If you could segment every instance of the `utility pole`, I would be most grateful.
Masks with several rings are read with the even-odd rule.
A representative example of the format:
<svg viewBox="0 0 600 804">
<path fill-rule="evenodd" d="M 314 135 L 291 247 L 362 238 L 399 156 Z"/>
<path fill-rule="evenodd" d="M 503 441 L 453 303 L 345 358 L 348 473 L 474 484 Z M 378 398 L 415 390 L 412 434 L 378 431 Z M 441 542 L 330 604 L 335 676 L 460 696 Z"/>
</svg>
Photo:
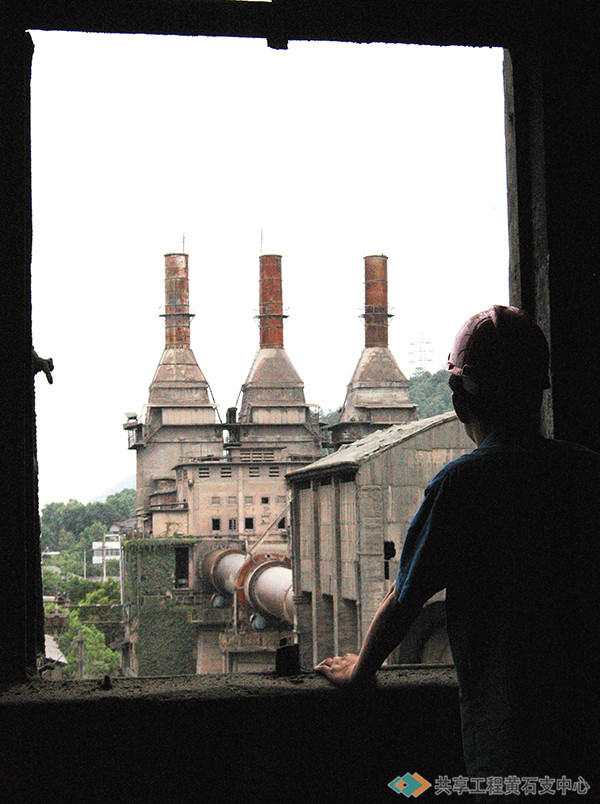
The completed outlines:
<svg viewBox="0 0 600 804">
<path fill-rule="evenodd" d="M 77 676 L 79 680 L 83 680 L 84 676 L 84 647 L 83 630 L 80 626 L 78 633 L 78 636 L 76 640 L 78 648 L 78 669 Z"/>
</svg>

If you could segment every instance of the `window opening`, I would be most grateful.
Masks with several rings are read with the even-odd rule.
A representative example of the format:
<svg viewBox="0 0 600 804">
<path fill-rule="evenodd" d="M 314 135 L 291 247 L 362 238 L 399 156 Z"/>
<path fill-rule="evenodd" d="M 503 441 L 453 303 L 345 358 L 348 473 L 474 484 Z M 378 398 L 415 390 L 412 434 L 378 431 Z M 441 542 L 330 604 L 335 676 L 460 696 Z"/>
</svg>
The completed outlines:
<svg viewBox="0 0 600 804">
<path fill-rule="evenodd" d="M 187 588 L 189 585 L 189 547 L 175 547 L 175 586 L 179 588 Z"/>
<path fill-rule="evenodd" d="M 261 41 L 34 32 L 35 50 L 32 101 L 34 201 L 34 339 L 41 353 L 58 320 L 71 322 L 52 355 L 65 374 L 50 390 L 38 383 L 38 443 L 42 508 L 54 498 L 53 481 L 67 474 L 72 484 L 88 481 L 100 466 L 114 468 L 127 453 L 121 432 L 103 422 L 143 397 L 149 380 L 147 364 L 159 360 L 161 331 L 153 319 L 147 327 L 142 313 L 156 304 L 156 287 L 162 288 L 163 253 L 181 249 L 190 253 L 191 302 L 207 297 L 211 301 L 192 327 L 192 346 L 220 404 L 234 401 L 251 363 L 242 346 L 256 343 L 252 305 L 257 293 L 248 265 L 256 260 L 256 233 L 265 228 L 263 251 L 283 253 L 284 285 L 296 329 L 286 330 L 286 348 L 302 372 L 308 399 L 335 413 L 363 343 L 355 312 L 361 307 L 363 256 L 386 251 L 390 259 L 390 307 L 396 307 L 390 346 L 404 373 L 440 366 L 457 327 L 476 309 L 507 301 L 507 240 L 501 58 L 498 50 L 325 43 L 290 43 L 290 53 L 275 53 Z M 56 461 L 63 458 L 71 467 L 81 465 L 80 444 L 68 440 L 73 429 L 65 398 L 86 410 L 95 424 L 94 456 L 83 473 L 63 472 Z M 101 347 L 111 370 L 111 394 L 107 397 L 71 334 L 72 330 L 103 332 Z M 320 299 L 335 299 L 335 326 L 348 335 L 338 341 L 331 361 L 310 360 L 323 349 L 323 333 L 315 321 L 312 294 L 318 285 Z M 225 491 L 204 498 L 204 518 L 193 524 L 194 533 L 217 534 L 237 523 L 254 532 L 255 517 L 209 517 L 210 505 L 237 504 Z M 161 536 L 187 535 L 185 504 L 161 478 Z M 118 322 L 136 317 L 136 343 L 154 345 L 139 359 L 123 361 L 123 331 L 100 326 L 96 308 L 104 321 L 107 308 Z M 248 117 L 271 93 L 279 102 L 279 133 L 259 155 L 265 131 Z M 191 411 L 173 413 L 149 407 L 128 434 L 137 448 L 146 426 L 182 426 Z M 273 424 L 291 424 L 291 411 L 257 407 L 247 429 L 231 421 L 241 442 Z M 86 253 L 94 310 L 77 303 L 63 288 L 76 289 L 81 253 Z M 254 447 L 241 450 L 239 460 L 249 465 L 246 477 L 260 478 L 260 467 L 286 452 Z M 232 466 L 199 466 L 187 479 L 226 480 L 234 476 Z M 296 154 L 285 189 L 274 198 L 272 180 L 291 151 Z M 291 202 L 311 211 L 300 235 L 289 226 Z M 210 91 L 188 90 L 187 79 L 202 72 L 202 63 L 211 69 Z M 231 134 L 244 128 L 248 148 L 232 161 Z M 171 110 L 185 106 L 188 116 L 174 144 Z M 183 549 L 172 545 L 176 584 L 185 580 Z M 286 529 L 286 516 L 274 520 L 262 512 L 260 532 Z M 126 163 L 89 161 L 90 152 L 123 153 Z M 372 120 L 384 107 L 388 115 L 374 136 Z M 198 348 L 211 342 L 206 333 L 220 333 L 219 349 Z M 224 123 L 217 133 L 205 124 L 217 114 Z M 357 281 L 339 282 L 354 264 Z M 274 480 L 286 472 L 271 465 L 266 475 Z M 432 332 L 420 333 L 422 320 L 436 322 Z M 47 264 L 60 265 L 61 277 L 43 270 Z M 290 275 L 304 274 L 292 293 Z M 98 221 L 111 237 L 97 239 Z M 227 299 L 227 329 L 223 330 L 223 298 Z M 66 86 L 71 94 L 59 98 L 54 88 Z M 287 497 L 274 494 L 280 514 Z M 222 453 L 202 453 L 216 465 Z M 49 63 L 58 53 L 65 57 L 63 66 Z M 307 484 L 306 492 L 334 492 Z M 241 234 L 231 242 L 232 220 Z M 262 183 L 251 172 L 260 163 Z M 340 67 L 330 81 L 332 59 Z M 244 496 L 244 505 L 254 505 L 254 496 Z M 302 65 L 296 74 L 290 73 L 294 61 Z M 79 495 L 70 487 L 62 498 Z M 222 242 L 232 245 L 224 258 Z M 155 154 L 169 154 L 163 164 Z M 194 228 L 200 218 L 209 225 Z"/>
</svg>

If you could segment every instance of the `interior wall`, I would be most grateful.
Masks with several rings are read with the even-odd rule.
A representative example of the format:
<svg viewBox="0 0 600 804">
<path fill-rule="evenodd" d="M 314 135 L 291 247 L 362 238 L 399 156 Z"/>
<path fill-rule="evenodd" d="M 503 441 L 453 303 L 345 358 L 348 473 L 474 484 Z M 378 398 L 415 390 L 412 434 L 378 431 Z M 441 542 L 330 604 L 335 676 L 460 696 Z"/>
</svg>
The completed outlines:
<svg viewBox="0 0 600 804">
<path fill-rule="evenodd" d="M 600 398 L 597 367 L 600 332 L 598 268 L 597 84 L 595 27 L 584 16 L 589 4 L 571 5 L 562 15 L 562 4 L 482 1 L 378 4 L 372 2 L 336 3 L 212 3 L 166 0 L 40 3 L 19 1 L 2 5 L 0 25 L 0 229 L 3 395 L 1 480 L 3 493 L 3 529 L 0 595 L 3 617 L 2 677 L 21 681 L 32 667 L 39 624 L 36 570 L 39 560 L 35 526 L 37 511 L 34 476 L 29 266 L 31 242 L 28 118 L 31 42 L 23 32 L 28 27 L 264 36 L 276 47 L 295 37 L 508 46 L 512 59 L 515 113 L 516 174 L 512 180 L 518 196 L 519 258 L 513 265 L 513 285 L 551 334 L 553 354 L 553 416 L 556 435 L 600 448 Z M 415 687 L 403 700 L 383 692 L 351 700 L 324 686 L 319 697 L 302 678 L 306 691 L 299 704 L 238 695 L 227 704 L 177 694 L 157 701 L 100 700 L 5 704 L 3 755 L 9 769 L 2 779 L 13 787 L 6 800 L 77 800 L 87 769 L 94 769 L 89 801 L 117 798 L 124 790 L 134 799 L 151 801 L 178 792 L 195 801 L 203 789 L 224 791 L 229 802 L 242 790 L 250 801 L 260 781 L 276 800 L 323 800 L 340 790 L 356 790 L 363 800 L 377 800 L 381 786 L 403 772 L 435 773 L 443 758 L 444 772 L 457 773 L 460 746 L 455 690 Z M 393 713 L 404 711 L 401 726 Z"/>
</svg>

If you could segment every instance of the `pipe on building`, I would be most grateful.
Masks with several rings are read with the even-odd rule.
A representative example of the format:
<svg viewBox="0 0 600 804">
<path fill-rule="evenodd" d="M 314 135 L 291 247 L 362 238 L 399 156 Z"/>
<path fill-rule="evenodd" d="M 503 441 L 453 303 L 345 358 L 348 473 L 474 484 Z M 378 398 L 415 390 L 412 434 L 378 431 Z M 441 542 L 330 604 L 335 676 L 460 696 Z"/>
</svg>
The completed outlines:
<svg viewBox="0 0 600 804">
<path fill-rule="evenodd" d="M 204 558 L 202 564 L 202 573 L 220 593 L 231 595 L 237 593 L 237 604 L 247 611 L 269 616 L 293 624 L 295 609 L 293 598 L 292 572 L 289 559 L 282 555 L 266 553 L 249 556 L 234 548 L 228 549 L 224 548 L 211 551 Z"/>
<path fill-rule="evenodd" d="M 268 561 L 255 567 L 244 579 L 244 595 L 254 609 L 271 615 L 280 620 L 293 624 L 294 620 L 294 605 L 293 601 L 292 572 L 290 567 Z"/>
<path fill-rule="evenodd" d="M 261 255 L 259 259 L 259 300 L 260 348 L 268 348 L 283 349 L 283 322 L 284 318 L 282 300 L 282 288 L 281 255 Z"/>
<path fill-rule="evenodd" d="M 246 560 L 246 556 L 242 551 L 224 548 L 211 551 L 204 558 L 202 564 L 202 573 L 205 578 L 208 578 L 218 591 L 224 594 L 233 595 L 236 589 L 236 583 L 239 572 Z"/>
<path fill-rule="evenodd" d="M 390 316 L 388 310 L 387 257 L 383 255 L 364 257 L 365 265 L 365 347 L 388 347 L 388 320 Z"/>
<path fill-rule="evenodd" d="M 190 348 L 190 321 L 193 316 L 189 310 L 189 288 L 188 255 L 183 253 L 165 254 L 165 310 L 164 314 L 165 322 L 165 348 Z"/>
<path fill-rule="evenodd" d="M 238 606 L 243 609 L 269 615 L 292 624 L 294 620 L 294 613 L 292 573 L 290 562 L 288 558 L 279 554 L 265 553 L 248 556 L 238 575 L 237 584 Z"/>
</svg>

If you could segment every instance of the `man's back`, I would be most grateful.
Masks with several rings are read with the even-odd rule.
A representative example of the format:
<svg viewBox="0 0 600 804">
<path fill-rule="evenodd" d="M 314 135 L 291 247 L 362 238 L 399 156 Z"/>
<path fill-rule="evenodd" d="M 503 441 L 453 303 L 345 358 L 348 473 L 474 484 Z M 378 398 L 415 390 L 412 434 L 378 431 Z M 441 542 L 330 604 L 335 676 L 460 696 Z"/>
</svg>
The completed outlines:
<svg viewBox="0 0 600 804">
<path fill-rule="evenodd" d="M 592 726 L 592 697 L 598 658 L 598 532 L 600 528 L 600 455 L 576 446 L 535 437 L 519 442 L 489 436 L 476 451 L 448 465 L 433 481 L 429 495 L 434 494 L 428 537 L 434 552 L 438 585 L 446 585 L 448 630 L 460 685 L 465 755 L 470 776 L 582 774 L 591 735 L 584 732 Z"/>
</svg>

